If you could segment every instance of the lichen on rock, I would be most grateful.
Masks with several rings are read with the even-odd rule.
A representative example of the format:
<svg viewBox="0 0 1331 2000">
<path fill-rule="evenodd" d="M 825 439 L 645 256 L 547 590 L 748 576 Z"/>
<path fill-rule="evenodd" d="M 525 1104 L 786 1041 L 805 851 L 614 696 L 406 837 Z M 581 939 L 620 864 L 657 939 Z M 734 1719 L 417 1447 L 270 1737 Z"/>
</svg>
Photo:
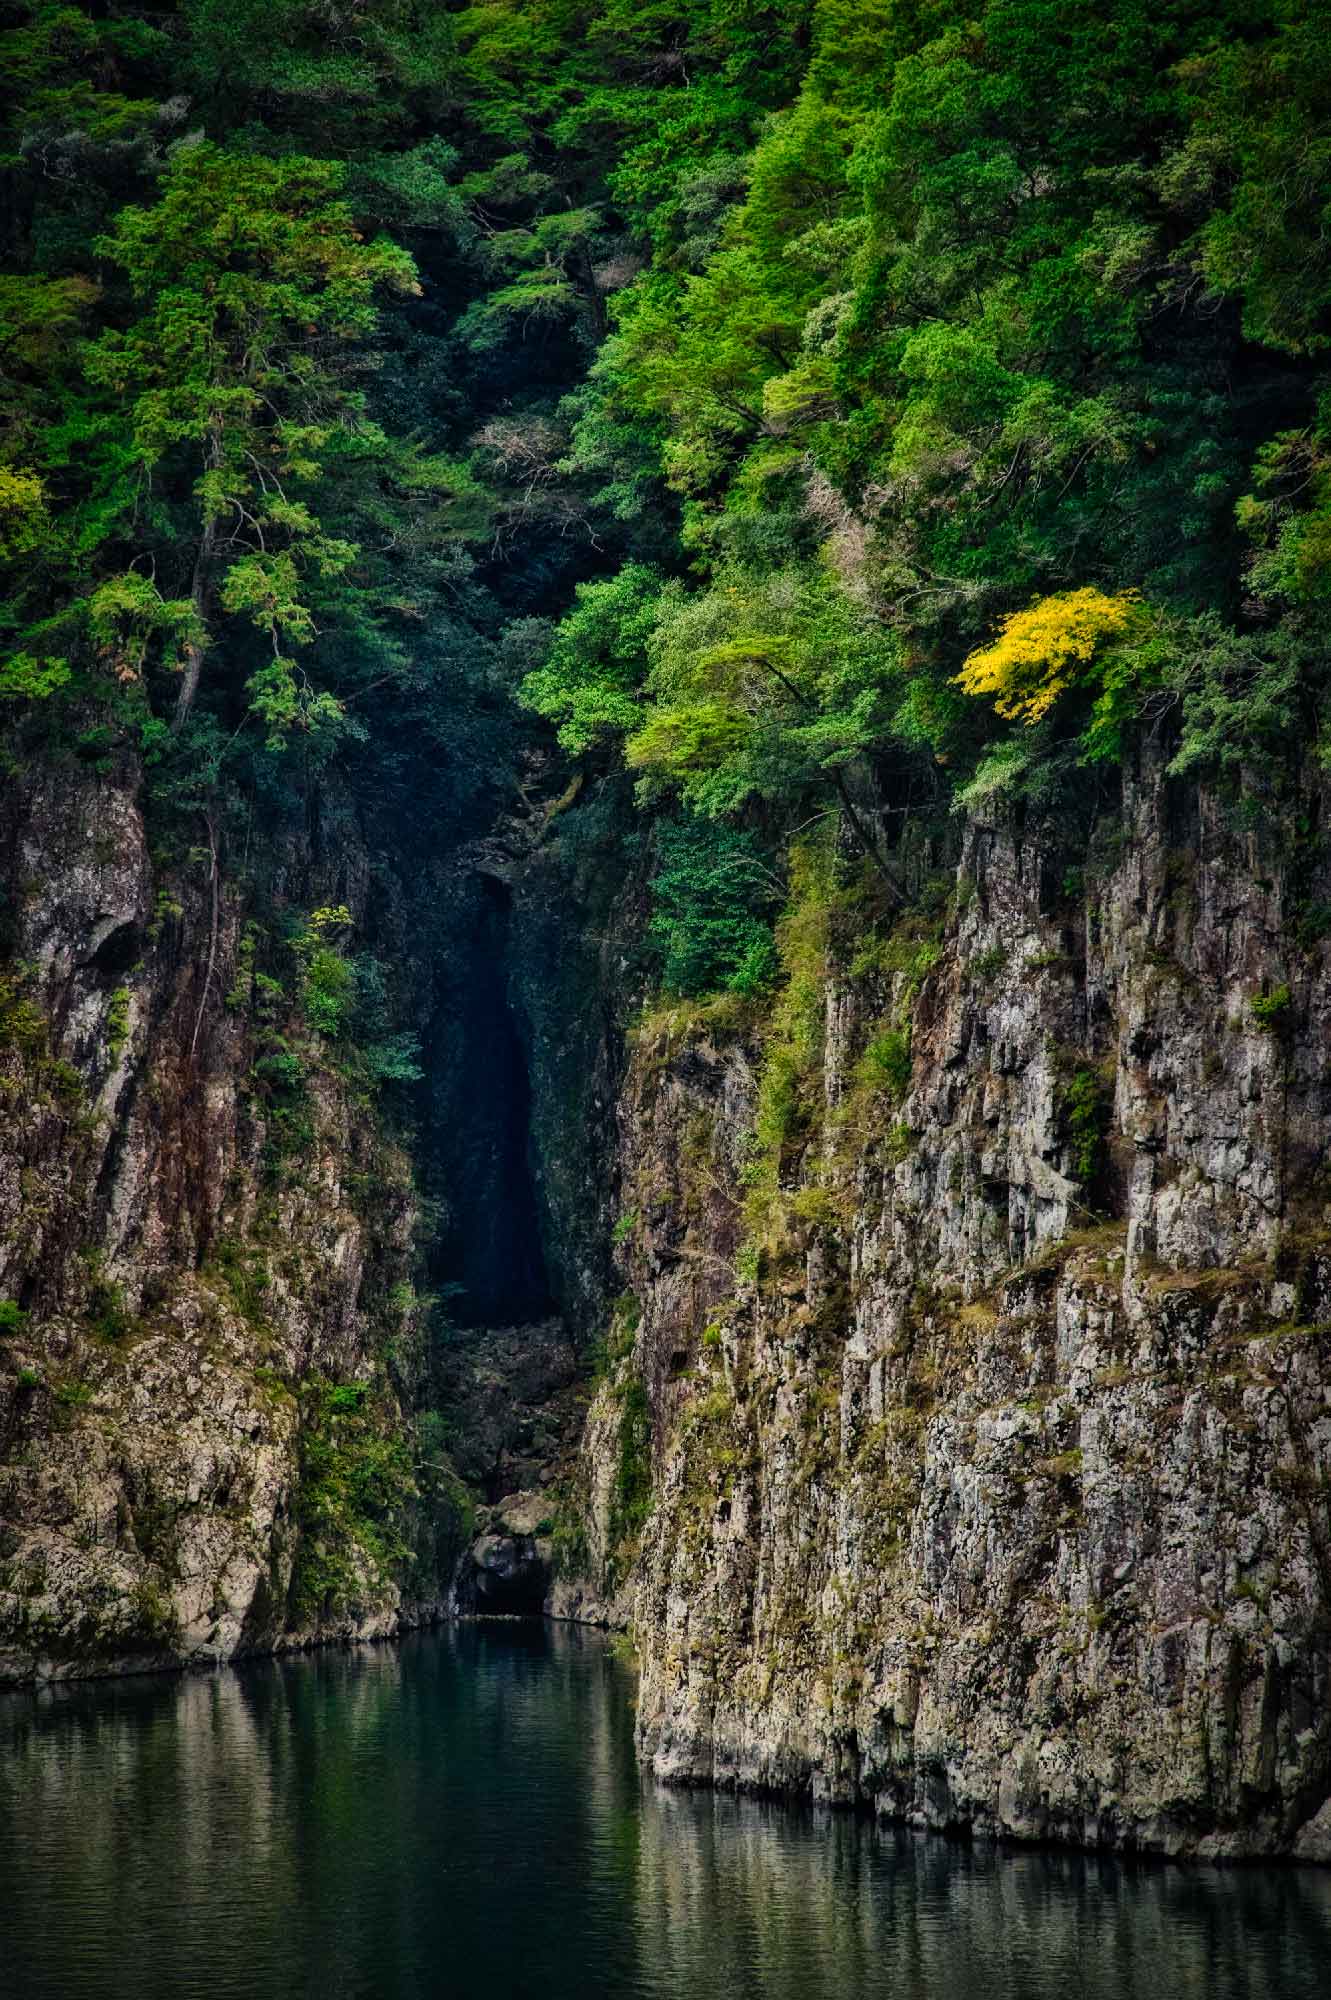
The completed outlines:
<svg viewBox="0 0 1331 2000">
<path fill-rule="evenodd" d="M 621 1109 L 622 1208 L 637 1219 L 618 1252 L 639 1313 L 622 1374 L 644 1384 L 652 1431 L 653 1497 L 621 1594 L 642 1658 L 639 1749 L 661 1779 L 797 1792 L 938 1828 L 1229 1858 L 1267 1852 L 1331 1860 L 1325 1824 L 1331 1779 L 1331 1257 L 1321 1165 L 1329 1133 L 1323 955 L 1289 946 L 1280 861 L 1245 849 L 1213 799 L 1171 788 L 1148 747 L 1124 777 L 1124 834 L 1094 877 L 1051 896 L 1049 837 L 973 816 L 951 857 L 952 890 L 923 952 L 909 912 L 880 947 L 847 951 L 825 923 L 819 951 L 817 1034 L 779 1144 L 764 1135 L 763 1093 L 783 1015 L 737 1022 L 705 1009 L 636 1046 Z M 618 1436 L 603 1399 L 586 1432 L 592 1571 L 604 1582 Z M 905 1075 L 863 1061 L 884 1020 L 909 1025 Z M 1289 1032 L 1274 1037 L 1252 1011 L 1251 995 L 1280 989 Z"/>
</svg>

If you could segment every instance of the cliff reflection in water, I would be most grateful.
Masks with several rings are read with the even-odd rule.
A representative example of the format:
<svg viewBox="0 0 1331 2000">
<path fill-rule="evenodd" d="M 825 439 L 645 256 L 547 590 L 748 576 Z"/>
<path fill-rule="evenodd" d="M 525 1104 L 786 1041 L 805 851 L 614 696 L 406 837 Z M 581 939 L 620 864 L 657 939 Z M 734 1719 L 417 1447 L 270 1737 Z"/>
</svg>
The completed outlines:
<svg viewBox="0 0 1331 2000">
<path fill-rule="evenodd" d="M 1331 1879 L 1310 1871 L 1189 1869 L 1159 1865 L 1131 1868 L 1109 1858 L 951 1843 L 838 1815 L 806 1816 L 765 1802 L 659 1792 L 643 1802 L 638 1910 L 643 1957 L 656 1966 L 662 1994 L 761 1994 L 765 2000 L 806 2000 L 812 1994 L 893 1996 L 893 2000 L 1029 2000 L 1166 2000 L 1214 2000 L 1217 1995 L 1272 2000 L 1327 1993 L 1331 1973 Z"/>
<path fill-rule="evenodd" d="M 1295 2000 L 1323 1992 L 1331 1953 L 1331 1880 L 1315 1871 L 1134 1869 L 1082 1856 L 971 1850 L 850 1820 L 641 1785 L 632 1760 L 632 1679 L 599 1638 L 569 1630 L 505 1626 L 440 1633 L 390 1648 L 321 1655 L 205 1677 L 69 1686 L 0 1701 L 0 1996 L 36 2000 L 144 1994 L 454 2000 L 585 2000 L 586 1994 L 811 2000 L 882 1994 L 896 2000 L 947 2000 L 976 1991 L 989 2000 L 1156 2000 L 1162 1994 L 1224 2000 Z"/>
</svg>

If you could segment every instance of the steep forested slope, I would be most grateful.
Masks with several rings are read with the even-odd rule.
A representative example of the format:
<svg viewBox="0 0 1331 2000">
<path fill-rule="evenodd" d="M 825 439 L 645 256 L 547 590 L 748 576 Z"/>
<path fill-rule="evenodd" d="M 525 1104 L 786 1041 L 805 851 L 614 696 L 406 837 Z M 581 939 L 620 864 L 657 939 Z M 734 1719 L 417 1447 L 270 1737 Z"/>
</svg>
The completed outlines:
<svg viewBox="0 0 1331 2000">
<path fill-rule="evenodd" d="M 173 10 L 11 9 L 5 407 L 6 694 L 16 724 L 65 745 L 131 742 L 148 763 L 164 839 L 231 838 L 242 801 L 294 799 L 335 763 L 375 807 L 480 827 L 512 800 L 514 762 L 533 739 L 509 701 L 514 689 L 600 777 L 622 743 L 652 825 L 657 883 L 654 931 L 669 991 L 758 991 L 771 980 L 770 919 L 784 892 L 783 837 L 811 805 L 836 804 L 891 901 L 901 886 L 851 793 L 874 765 L 914 816 L 983 798 L 1062 808 L 1110 785 L 1126 728 L 1169 721 L 1174 771 L 1225 766 L 1256 812 L 1287 732 L 1318 733 L 1325 587 L 1326 87 L 1317 7 L 1091 8 L 1017 0 L 984 8 L 538 7 L 252 10 L 220 1 Z"/>
</svg>

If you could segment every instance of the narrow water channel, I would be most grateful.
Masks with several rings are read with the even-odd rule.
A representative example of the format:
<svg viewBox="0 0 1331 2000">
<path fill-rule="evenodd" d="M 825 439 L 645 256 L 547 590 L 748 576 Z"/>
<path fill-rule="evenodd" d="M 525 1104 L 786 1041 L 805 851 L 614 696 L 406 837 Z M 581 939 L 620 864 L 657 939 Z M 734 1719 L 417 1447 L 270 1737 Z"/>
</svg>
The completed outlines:
<svg viewBox="0 0 1331 2000">
<path fill-rule="evenodd" d="M 662 1792 L 639 1778 L 632 1755 L 632 1677 L 598 1636 L 535 1625 L 468 1628 L 198 1677 L 89 1683 L 0 1699 L 0 1995 L 17 2000 L 177 2000 L 313 1996 L 325 2000 L 582 2000 L 595 1996 L 670 1996 L 672 2000 L 1156 2000 L 1312 2000 L 1331 1992 L 1331 1875 L 1311 1870 L 1139 1867 L 1078 1855 L 975 1848 L 766 1803 Z"/>
</svg>

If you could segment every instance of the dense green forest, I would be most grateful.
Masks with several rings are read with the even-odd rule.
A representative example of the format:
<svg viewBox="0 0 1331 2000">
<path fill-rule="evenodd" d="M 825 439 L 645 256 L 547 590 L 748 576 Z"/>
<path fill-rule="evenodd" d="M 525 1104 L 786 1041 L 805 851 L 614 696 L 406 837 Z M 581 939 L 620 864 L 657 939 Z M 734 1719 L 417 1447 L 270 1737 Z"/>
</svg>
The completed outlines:
<svg viewBox="0 0 1331 2000">
<path fill-rule="evenodd" d="M 772 925 L 790 893 L 790 835 L 837 812 L 888 908 L 899 900 L 902 829 L 1002 795 L 1029 810 L 1080 810 L 1143 724 L 1165 730 L 1174 769 L 1214 774 L 1249 815 L 1287 784 L 1287 742 L 1323 756 L 1331 563 L 1331 18 L 1318 0 L 522 0 L 467 6 L 328 0 L 7 0 L 4 10 L 4 268 L 0 280 L 0 558 L 5 565 L 2 695 L 15 755 L 44 740 L 92 760 L 131 745 L 147 762 L 161 842 L 237 849 L 255 812 L 280 811 L 332 763 L 362 799 L 445 823 L 513 791 L 524 745 L 549 730 L 592 780 L 632 773 L 654 879 L 654 975 L 676 994 L 759 993 L 778 975 Z M 312 994 L 334 1025 L 346 998 L 322 911 L 303 941 Z"/>
</svg>

